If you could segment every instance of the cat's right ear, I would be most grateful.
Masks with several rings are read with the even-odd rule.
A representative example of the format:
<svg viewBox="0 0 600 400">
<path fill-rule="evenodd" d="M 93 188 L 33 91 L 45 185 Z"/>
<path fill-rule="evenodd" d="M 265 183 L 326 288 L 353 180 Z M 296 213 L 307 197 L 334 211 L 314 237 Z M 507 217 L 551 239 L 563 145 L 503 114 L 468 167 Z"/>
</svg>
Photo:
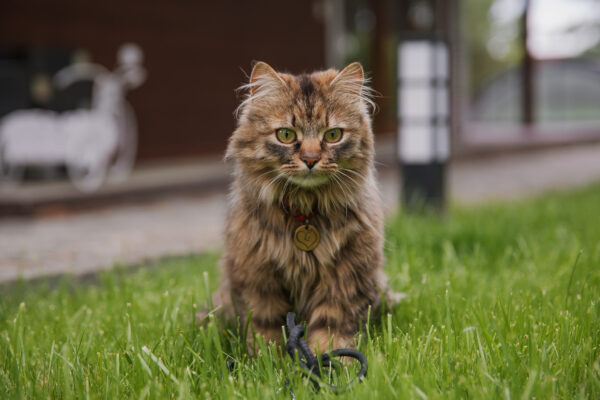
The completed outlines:
<svg viewBox="0 0 600 400">
<path fill-rule="evenodd" d="M 253 96 L 263 89 L 273 88 L 280 85 L 285 85 L 285 82 L 274 69 L 265 62 L 259 61 L 254 66 L 251 73 L 249 83 L 250 91 L 250 95 Z"/>
</svg>

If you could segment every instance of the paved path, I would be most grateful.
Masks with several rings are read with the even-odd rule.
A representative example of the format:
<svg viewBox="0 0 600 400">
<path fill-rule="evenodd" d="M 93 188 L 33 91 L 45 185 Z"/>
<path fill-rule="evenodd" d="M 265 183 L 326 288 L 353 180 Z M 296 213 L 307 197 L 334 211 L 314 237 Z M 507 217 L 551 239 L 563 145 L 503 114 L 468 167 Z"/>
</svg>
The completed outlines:
<svg viewBox="0 0 600 400">
<path fill-rule="evenodd" d="M 10 281 L 20 277 L 27 278 L 64 273 L 81 274 L 112 266 L 116 263 L 129 265 L 164 256 L 185 254 L 219 248 L 222 242 L 221 232 L 225 215 L 226 197 L 224 191 L 212 191 L 201 196 L 173 198 L 147 204 L 120 206 L 78 214 L 28 219 L 0 219 L 0 281 Z M 600 144 L 460 162 L 452 166 L 449 181 L 452 199 L 460 204 L 475 204 L 489 201 L 512 199 L 532 195 L 551 189 L 560 189 L 581 186 L 600 179 Z M 384 166 L 380 176 L 380 184 L 388 213 L 393 212 L 398 204 L 399 177 L 393 168 Z"/>
<path fill-rule="evenodd" d="M 589 144 L 585 145 L 540 151 L 535 153 L 525 153 L 492 157 L 480 160 L 460 162 L 453 166 L 450 175 L 450 184 L 452 197 L 461 204 L 471 204 L 501 200 L 511 200 L 542 193 L 551 190 L 562 190 L 584 186 L 594 182 L 600 182 L 600 144 Z"/>
<path fill-rule="evenodd" d="M 112 266 L 116 263 L 128 265 L 168 255 L 176 255 L 216 248 L 221 242 L 221 231 L 225 213 L 225 195 L 218 193 L 195 198 L 174 199 L 146 205 L 116 207 L 88 213 L 46 218 L 7 220 L 0 222 L 0 281 L 12 280 L 19 276 L 26 278 L 67 272 L 81 274 Z"/>
</svg>

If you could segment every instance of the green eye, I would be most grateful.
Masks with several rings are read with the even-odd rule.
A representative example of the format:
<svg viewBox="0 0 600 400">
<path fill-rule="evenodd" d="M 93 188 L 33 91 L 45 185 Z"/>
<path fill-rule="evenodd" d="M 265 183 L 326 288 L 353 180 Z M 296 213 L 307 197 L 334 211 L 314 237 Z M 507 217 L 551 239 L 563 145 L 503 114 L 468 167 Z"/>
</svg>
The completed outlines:
<svg viewBox="0 0 600 400">
<path fill-rule="evenodd" d="M 324 137 L 325 142 L 333 143 L 337 142 L 341 139 L 342 135 L 342 129 L 340 128 L 334 128 L 325 132 Z"/>
<path fill-rule="evenodd" d="M 281 142 L 285 144 L 289 144 L 295 141 L 296 139 L 296 135 L 295 131 L 292 130 L 287 128 L 280 128 L 275 131 L 277 132 L 276 133 L 277 139 Z"/>
</svg>

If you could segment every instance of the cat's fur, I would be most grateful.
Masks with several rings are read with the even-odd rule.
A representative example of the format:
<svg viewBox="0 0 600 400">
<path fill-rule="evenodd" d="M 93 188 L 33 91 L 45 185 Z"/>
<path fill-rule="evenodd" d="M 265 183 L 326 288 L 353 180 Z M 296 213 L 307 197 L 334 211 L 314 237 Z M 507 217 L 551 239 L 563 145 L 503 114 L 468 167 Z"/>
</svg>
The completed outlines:
<svg viewBox="0 0 600 400">
<path fill-rule="evenodd" d="M 372 104 L 361 65 L 354 62 L 340 72 L 333 69 L 297 76 L 277 72 L 265 63 L 259 62 L 254 67 L 248 84 L 243 87 L 248 92 L 238 111 L 238 125 L 230 140 L 226 157 L 235 161 L 234 181 L 231 188 L 222 262 L 223 275 L 220 289 L 213 295 L 213 302 L 222 311 L 232 314 L 236 312 L 244 319 L 250 311 L 254 331 L 269 340 L 280 341 L 286 313 L 295 309 L 300 319 L 307 321 L 310 347 L 325 349 L 332 338 L 334 348 L 349 346 L 361 323 L 366 321 L 369 306 L 377 307 L 386 288 L 386 278 L 383 271 L 383 215 L 374 175 L 374 141 L 369 110 Z M 305 215 L 317 212 L 310 222 L 320 231 L 321 241 L 312 253 L 303 251 L 294 246 L 293 233 L 300 224 L 289 213 L 290 207 Z M 281 127 L 293 128 L 298 134 L 297 142 L 287 145 L 278 141 L 274 132 Z M 326 128 L 343 128 L 342 140 L 332 145 L 321 141 Z M 311 171 L 302 159 L 308 154 L 321 158 Z"/>
</svg>

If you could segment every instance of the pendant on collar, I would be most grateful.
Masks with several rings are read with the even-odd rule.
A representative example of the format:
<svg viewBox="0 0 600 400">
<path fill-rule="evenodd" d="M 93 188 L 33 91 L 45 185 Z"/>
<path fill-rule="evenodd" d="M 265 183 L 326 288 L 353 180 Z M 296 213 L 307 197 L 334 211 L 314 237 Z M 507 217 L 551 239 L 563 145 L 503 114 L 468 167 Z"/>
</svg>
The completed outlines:
<svg viewBox="0 0 600 400">
<path fill-rule="evenodd" d="M 284 209 L 286 213 L 291 214 L 295 221 L 304 223 L 295 229 L 293 238 L 295 246 L 303 251 L 308 252 L 313 251 L 318 245 L 320 241 L 320 234 L 318 230 L 314 225 L 310 224 L 310 219 L 314 217 L 317 212 L 316 208 L 308 215 L 300 214 L 295 208 L 291 206 L 289 200 L 285 202 L 286 206 Z"/>
<path fill-rule="evenodd" d="M 307 223 L 299 226 L 294 233 L 294 242 L 296 246 L 301 250 L 308 252 L 312 251 L 316 248 L 320 241 L 320 233 L 314 225 L 309 224 L 307 219 Z"/>
</svg>

